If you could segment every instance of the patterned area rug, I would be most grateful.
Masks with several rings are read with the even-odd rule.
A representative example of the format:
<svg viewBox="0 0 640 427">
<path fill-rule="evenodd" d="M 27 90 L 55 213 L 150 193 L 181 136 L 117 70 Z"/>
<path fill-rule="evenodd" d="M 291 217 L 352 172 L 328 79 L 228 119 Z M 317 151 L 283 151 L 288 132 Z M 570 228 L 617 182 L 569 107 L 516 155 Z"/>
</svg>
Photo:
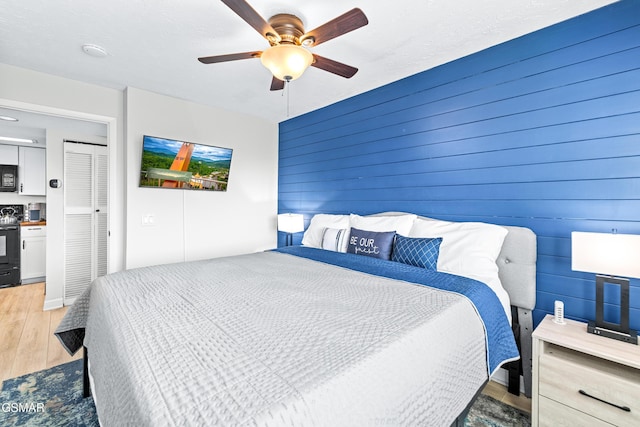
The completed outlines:
<svg viewBox="0 0 640 427">
<path fill-rule="evenodd" d="M 481 394 L 476 400 L 470 410 L 465 422 L 465 427 L 527 427 L 531 426 L 529 414 L 511 406 L 505 404 L 487 395 Z"/>
<path fill-rule="evenodd" d="M 58 426 L 62 427 L 75 426 L 99 426 L 93 398 L 82 399 L 82 360 L 77 360 L 72 362 L 45 370 L 4 381 L 0 395 L 0 426 L 6 427 L 23 426 Z"/>
<path fill-rule="evenodd" d="M 32 426 L 60 427 L 77 426 L 99 426 L 93 398 L 82 399 L 82 360 L 77 360 L 66 364 L 20 377 L 3 381 L 0 397 L 0 427 Z M 465 422 L 466 427 L 521 427 L 530 426 L 529 415 L 485 395 L 480 395 L 472 407 Z"/>
</svg>

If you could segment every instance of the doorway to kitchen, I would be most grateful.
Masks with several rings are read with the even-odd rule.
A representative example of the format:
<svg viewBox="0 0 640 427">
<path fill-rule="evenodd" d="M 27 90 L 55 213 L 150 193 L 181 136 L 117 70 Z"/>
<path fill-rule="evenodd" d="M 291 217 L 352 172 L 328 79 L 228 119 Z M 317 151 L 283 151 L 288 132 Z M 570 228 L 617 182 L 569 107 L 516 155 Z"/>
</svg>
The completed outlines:
<svg viewBox="0 0 640 427">
<path fill-rule="evenodd" d="M 64 162 L 64 139 L 74 140 L 95 132 L 86 130 L 96 125 L 102 127 L 101 136 L 107 155 L 105 162 L 109 181 L 107 196 L 110 205 L 115 202 L 117 206 L 122 206 L 123 195 L 116 191 L 116 170 L 117 118 L 60 109 L 56 108 L 4 99 L 0 99 L 0 109 L 8 109 L 21 113 L 33 115 L 47 125 L 39 125 L 45 129 L 47 142 L 46 169 L 47 194 L 46 199 L 47 210 L 46 273 L 46 298 L 44 302 L 44 310 L 54 309 L 73 302 L 64 298 L 64 238 L 64 209 L 63 192 L 65 182 L 63 166 Z M 110 242 L 116 241 L 116 245 L 107 245 L 106 270 L 110 272 L 121 269 L 124 257 L 121 244 L 123 234 L 121 220 L 110 216 L 102 226 L 107 229 Z M 58 124 L 61 120 L 65 122 L 75 122 L 81 127 L 68 130 Z"/>
</svg>

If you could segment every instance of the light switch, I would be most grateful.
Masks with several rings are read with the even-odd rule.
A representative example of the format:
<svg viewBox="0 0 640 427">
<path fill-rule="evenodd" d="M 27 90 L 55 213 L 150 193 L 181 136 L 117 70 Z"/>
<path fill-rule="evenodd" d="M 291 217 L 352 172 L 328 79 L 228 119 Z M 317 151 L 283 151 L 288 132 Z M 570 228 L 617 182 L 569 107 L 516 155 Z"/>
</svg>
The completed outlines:
<svg viewBox="0 0 640 427">
<path fill-rule="evenodd" d="M 143 214 L 141 218 L 141 222 L 143 226 L 154 226 L 155 224 L 155 215 L 153 214 Z"/>
</svg>

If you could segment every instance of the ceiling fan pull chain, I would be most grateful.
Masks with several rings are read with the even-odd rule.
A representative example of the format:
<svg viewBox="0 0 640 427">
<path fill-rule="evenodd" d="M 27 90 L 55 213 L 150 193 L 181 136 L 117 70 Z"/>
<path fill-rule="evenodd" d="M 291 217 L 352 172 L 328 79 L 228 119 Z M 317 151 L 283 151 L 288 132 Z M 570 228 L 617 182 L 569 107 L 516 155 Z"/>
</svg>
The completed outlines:
<svg viewBox="0 0 640 427">
<path fill-rule="evenodd" d="M 290 82 L 288 81 L 285 82 L 285 87 L 287 95 L 287 118 L 291 117 L 290 116 Z"/>
</svg>

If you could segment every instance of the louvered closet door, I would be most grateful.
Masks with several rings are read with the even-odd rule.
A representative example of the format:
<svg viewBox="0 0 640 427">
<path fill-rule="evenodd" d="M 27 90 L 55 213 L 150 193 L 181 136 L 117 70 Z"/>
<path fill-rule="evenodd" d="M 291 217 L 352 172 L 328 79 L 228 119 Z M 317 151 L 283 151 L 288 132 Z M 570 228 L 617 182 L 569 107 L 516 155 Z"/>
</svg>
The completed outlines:
<svg viewBox="0 0 640 427">
<path fill-rule="evenodd" d="M 95 278 L 107 273 L 108 233 L 108 175 L 108 160 L 106 147 L 71 143 L 65 143 L 65 177 L 63 184 L 65 202 L 64 213 L 65 258 L 64 273 L 64 304 L 71 304 Z"/>
<path fill-rule="evenodd" d="M 101 150 L 93 150 L 103 152 L 95 152 L 94 157 L 95 172 L 94 187 L 95 196 L 94 200 L 95 226 L 96 273 L 96 278 L 107 274 L 108 268 L 107 262 L 108 258 L 108 156 L 106 147 L 94 147 Z"/>
</svg>

